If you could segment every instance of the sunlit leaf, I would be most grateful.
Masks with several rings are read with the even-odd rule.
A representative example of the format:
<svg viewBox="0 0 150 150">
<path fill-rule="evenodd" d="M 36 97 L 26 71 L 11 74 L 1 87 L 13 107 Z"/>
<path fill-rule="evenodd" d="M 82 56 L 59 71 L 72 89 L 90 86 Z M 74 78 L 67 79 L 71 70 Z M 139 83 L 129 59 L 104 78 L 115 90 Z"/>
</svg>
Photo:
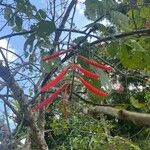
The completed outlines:
<svg viewBox="0 0 150 150">
<path fill-rule="evenodd" d="M 145 103 L 141 103 L 136 99 L 132 96 L 131 98 L 130 96 L 130 102 L 133 107 L 140 109 L 140 108 L 144 108 L 145 107 Z"/>
<path fill-rule="evenodd" d="M 37 25 L 37 32 L 38 36 L 42 37 L 47 36 L 48 36 L 54 32 L 56 27 L 55 28 L 55 23 L 52 21 L 45 20 L 41 20 Z"/>
</svg>

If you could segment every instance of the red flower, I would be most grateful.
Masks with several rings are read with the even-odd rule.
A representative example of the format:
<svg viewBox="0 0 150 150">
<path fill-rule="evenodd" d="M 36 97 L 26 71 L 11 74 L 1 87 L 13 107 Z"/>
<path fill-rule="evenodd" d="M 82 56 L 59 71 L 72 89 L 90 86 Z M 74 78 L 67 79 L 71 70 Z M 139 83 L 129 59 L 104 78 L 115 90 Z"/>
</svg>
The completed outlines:
<svg viewBox="0 0 150 150">
<path fill-rule="evenodd" d="M 54 79 L 42 87 L 41 87 L 40 91 L 43 92 L 54 86 L 64 77 L 67 72 L 69 68 L 66 68 L 62 70 L 55 78 L 56 79 Z"/>
<path fill-rule="evenodd" d="M 63 110 L 64 108 L 64 115 L 66 119 L 68 116 L 68 112 L 66 103 L 67 99 L 67 94 L 69 86 L 69 83 L 65 88 L 64 92 L 64 96 L 62 100 Z"/>
<path fill-rule="evenodd" d="M 75 70 L 78 69 L 79 70 L 86 75 L 92 78 L 100 78 L 100 75 L 93 73 L 83 68 L 78 66 L 79 65 L 73 64 L 72 63 L 71 68 Z"/>
<path fill-rule="evenodd" d="M 67 84 L 65 84 L 63 85 L 56 90 L 53 94 L 44 100 L 32 109 L 32 112 L 34 112 L 38 110 L 39 109 L 40 109 L 49 104 L 53 104 L 52 103 L 59 94 L 61 92 L 66 88 Z"/>
<path fill-rule="evenodd" d="M 96 67 L 104 70 L 111 71 L 112 69 L 113 68 L 103 65 L 102 65 L 98 63 L 83 56 L 79 55 L 79 58 L 88 63 L 89 64 L 90 64 Z"/>
<path fill-rule="evenodd" d="M 61 55 L 66 53 L 72 51 L 72 49 L 68 49 L 66 50 L 60 51 L 53 54 L 49 56 L 48 55 L 43 57 L 42 60 L 45 61 L 49 61 L 60 56 Z"/>
<path fill-rule="evenodd" d="M 89 83 L 80 76 L 78 74 L 77 76 L 85 87 L 97 95 L 102 96 L 108 96 L 108 93 L 105 92 L 96 88 Z"/>
</svg>

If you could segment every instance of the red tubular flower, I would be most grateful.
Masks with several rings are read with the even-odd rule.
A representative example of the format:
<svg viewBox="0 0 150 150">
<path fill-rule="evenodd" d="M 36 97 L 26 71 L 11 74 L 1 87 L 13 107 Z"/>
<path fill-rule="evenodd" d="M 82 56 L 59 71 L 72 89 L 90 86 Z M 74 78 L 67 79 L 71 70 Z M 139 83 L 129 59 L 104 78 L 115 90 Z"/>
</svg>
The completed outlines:
<svg viewBox="0 0 150 150">
<path fill-rule="evenodd" d="M 56 90 L 53 94 L 44 100 L 32 109 L 32 112 L 34 112 L 38 110 L 39 109 L 40 109 L 49 104 L 53 104 L 52 103 L 59 94 L 61 92 L 66 88 L 67 84 L 65 84 L 63 85 Z"/>
<path fill-rule="evenodd" d="M 79 58 L 88 63 L 89 64 L 90 64 L 96 67 L 104 70 L 111 71 L 112 69 L 113 68 L 103 65 L 102 65 L 98 63 L 83 56 L 79 55 Z"/>
<path fill-rule="evenodd" d="M 55 78 L 56 79 L 54 79 L 42 87 L 41 87 L 40 91 L 43 92 L 54 86 L 64 77 L 67 72 L 69 68 L 66 68 L 62 70 Z"/>
<path fill-rule="evenodd" d="M 66 103 L 67 99 L 67 95 L 69 84 L 65 87 L 64 94 L 64 96 L 62 100 L 63 110 L 64 108 L 64 115 L 66 119 L 68 116 L 68 112 Z"/>
<path fill-rule="evenodd" d="M 80 76 L 78 74 L 77 76 L 85 87 L 97 95 L 102 96 L 108 96 L 108 93 L 105 92 L 96 88 L 89 83 Z"/>
<path fill-rule="evenodd" d="M 75 70 L 76 69 L 77 69 L 86 75 L 92 78 L 100 78 L 100 75 L 93 73 L 83 68 L 78 66 L 79 65 L 73 64 L 72 63 L 71 68 Z"/>
<path fill-rule="evenodd" d="M 72 49 L 68 49 L 66 50 L 60 51 L 53 54 L 49 56 L 45 56 L 41 59 L 44 61 L 50 61 L 55 58 L 59 57 L 59 56 L 68 52 L 72 51 Z"/>
</svg>

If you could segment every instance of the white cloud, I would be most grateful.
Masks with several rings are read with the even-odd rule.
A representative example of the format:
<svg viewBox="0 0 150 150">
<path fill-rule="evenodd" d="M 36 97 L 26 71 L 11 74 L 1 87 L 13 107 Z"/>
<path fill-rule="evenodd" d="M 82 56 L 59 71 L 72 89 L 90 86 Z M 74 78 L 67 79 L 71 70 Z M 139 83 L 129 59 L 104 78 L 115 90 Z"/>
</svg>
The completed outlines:
<svg viewBox="0 0 150 150">
<path fill-rule="evenodd" d="M 26 138 L 25 138 L 20 141 L 23 145 L 24 145 L 26 141 Z"/>
<path fill-rule="evenodd" d="M 12 47 L 11 49 L 11 44 L 10 44 L 8 45 L 8 42 L 7 40 L 3 39 L 4 40 L 0 40 L 0 47 L 7 49 L 8 48 L 8 50 L 14 52 L 15 51 Z M 5 56 L 8 60 L 8 61 L 12 61 L 16 59 L 15 55 L 10 52 L 6 51 L 2 49 Z M 0 60 L 3 60 L 3 58 L 0 52 Z M 7 48 L 7 46 L 7 45 L 9 46 Z"/>
<path fill-rule="evenodd" d="M 85 0 L 78 0 L 77 9 L 80 14 L 84 14 L 85 5 L 84 4 Z"/>
<path fill-rule="evenodd" d="M 84 3 L 86 1 L 84 0 L 78 0 L 78 2 Z"/>
</svg>

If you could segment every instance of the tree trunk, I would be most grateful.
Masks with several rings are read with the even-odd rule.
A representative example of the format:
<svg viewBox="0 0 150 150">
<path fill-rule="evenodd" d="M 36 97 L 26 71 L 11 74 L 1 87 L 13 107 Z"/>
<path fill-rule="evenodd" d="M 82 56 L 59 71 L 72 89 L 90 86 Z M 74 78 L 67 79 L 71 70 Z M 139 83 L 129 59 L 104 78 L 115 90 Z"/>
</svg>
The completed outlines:
<svg viewBox="0 0 150 150">
<path fill-rule="evenodd" d="M 44 133 L 45 129 L 45 112 L 44 110 L 40 110 L 40 112 L 36 112 L 30 117 L 32 117 L 32 121 L 30 123 L 28 130 L 28 136 L 26 140 L 25 147 L 24 149 L 27 150 L 48 150 L 48 146 L 47 145 L 44 137 L 45 137 Z"/>
<path fill-rule="evenodd" d="M 22 120 L 22 117 L 24 117 L 23 119 L 24 123 L 28 128 L 28 135 L 26 141 L 25 148 L 26 146 L 25 150 L 48 150 L 48 147 L 44 138 L 45 122 L 45 109 L 40 109 L 40 111 L 37 111 L 33 113 L 32 114 L 30 106 L 27 106 L 28 99 L 23 90 L 19 85 L 12 74 L 11 73 L 8 66 L 7 67 L 0 64 L 0 77 L 5 81 L 7 85 L 13 93 L 13 97 L 17 100 L 20 106 L 23 116 L 20 115 L 17 111 L 17 114 L 16 112 L 17 120 Z M 38 101 L 42 100 L 41 99 L 40 95 L 37 100 Z M 44 97 L 43 95 L 42 99 Z M 16 147 L 15 150 L 17 149 Z"/>
</svg>

